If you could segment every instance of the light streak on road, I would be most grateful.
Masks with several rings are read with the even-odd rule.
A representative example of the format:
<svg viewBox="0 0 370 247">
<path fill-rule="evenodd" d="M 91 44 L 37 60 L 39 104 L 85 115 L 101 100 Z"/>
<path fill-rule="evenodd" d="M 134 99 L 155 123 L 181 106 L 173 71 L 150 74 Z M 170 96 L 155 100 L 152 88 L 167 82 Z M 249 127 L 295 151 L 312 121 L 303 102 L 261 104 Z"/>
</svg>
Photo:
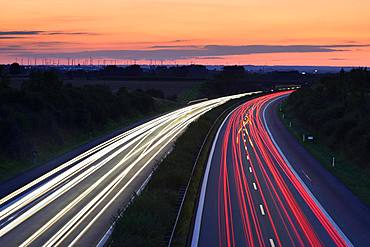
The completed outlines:
<svg viewBox="0 0 370 247">
<path fill-rule="evenodd" d="M 164 115 L 123 133 L 87 151 L 52 170 L 6 196 L 0 200 L 0 246 L 3 241 L 10 241 L 7 245 L 18 245 L 22 246 L 37 245 L 53 246 L 63 244 L 78 244 L 78 240 L 91 228 L 100 225 L 98 221 L 102 216 L 110 218 L 114 216 L 107 212 L 123 193 L 129 193 L 130 187 L 145 174 L 145 170 L 151 167 L 154 161 L 163 155 L 173 142 L 187 127 L 191 123 L 208 111 L 233 99 L 256 93 L 256 92 L 219 98 L 195 104 Z"/>
<path fill-rule="evenodd" d="M 193 237 L 192 246 L 204 246 L 216 244 L 216 239 L 219 246 L 321 246 L 329 245 L 342 246 L 350 246 L 351 243 L 319 203 L 284 157 L 271 137 L 263 115 L 266 108 L 271 102 L 292 92 L 290 91 L 270 94 L 253 99 L 236 108 L 228 117 L 222 129 L 224 133 L 215 140 L 218 144 L 219 155 L 215 152 L 211 154 L 208 169 L 213 169 L 213 176 L 209 178 L 215 181 L 204 184 L 202 190 L 208 193 L 209 202 L 208 207 L 205 195 L 201 194 Z M 214 199 L 217 199 L 217 210 L 210 210 L 214 204 Z M 217 227 L 214 227 L 214 218 L 217 218 Z"/>
</svg>

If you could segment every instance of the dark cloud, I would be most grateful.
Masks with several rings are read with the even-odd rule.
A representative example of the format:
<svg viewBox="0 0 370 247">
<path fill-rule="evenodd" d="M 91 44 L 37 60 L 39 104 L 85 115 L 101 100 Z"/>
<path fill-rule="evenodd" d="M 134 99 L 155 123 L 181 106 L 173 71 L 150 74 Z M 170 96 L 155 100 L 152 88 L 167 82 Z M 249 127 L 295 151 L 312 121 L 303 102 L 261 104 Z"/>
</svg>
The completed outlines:
<svg viewBox="0 0 370 247">
<path fill-rule="evenodd" d="M 2 53 L 10 53 L 14 54 L 16 52 L 21 52 L 16 56 L 24 56 L 31 55 L 37 51 L 39 53 L 53 51 L 54 51 L 59 48 L 57 47 L 62 45 L 79 44 L 77 43 L 58 41 L 45 41 L 43 42 L 24 42 L 20 44 L 8 45 L 0 47 L 1 54 Z"/>
<path fill-rule="evenodd" d="M 61 45 L 67 45 L 76 44 L 80 44 L 76 42 L 71 42 L 55 41 L 45 41 L 43 42 L 35 42 L 29 43 L 33 46 L 42 47 L 53 47 Z"/>
<path fill-rule="evenodd" d="M 25 50 L 22 46 L 18 45 L 7 45 L 9 46 L 0 47 L 0 52 L 3 53 L 11 53 L 23 51 Z"/>
<path fill-rule="evenodd" d="M 167 46 L 162 44 L 174 43 L 177 43 L 193 41 L 195 40 L 191 40 L 179 39 L 177 40 L 159 41 L 140 41 L 122 42 L 117 43 L 119 44 L 126 45 L 130 44 L 139 45 L 137 44 L 146 45 L 153 45 L 166 47 L 164 46 Z M 180 47 L 184 46 L 184 45 L 175 45 L 173 46 Z M 195 47 L 199 47 L 200 46 L 192 45 Z M 167 45 L 170 46 L 172 45 Z"/>
<path fill-rule="evenodd" d="M 362 47 L 369 47 L 370 45 L 370 44 L 342 44 L 338 45 L 325 45 L 321 47 L 332 48 L 347 48 Z"/>
<path fill-rule="evenodd" d="M 49 35 L 97 35 L 96 33 L 82 32 L 66 32 L 60 31 L 62 32 L 57 31 L 59 32 L 47 32 L 44 34 Z"/>
<path fill-rule="evenodd" d="M 353 44 L 358 44 L 358 42 L 353 40 L 349 40 L 344 43 Z"/>
<path fill-rule="evenodd" d="M 157 46 L 152 46 L 148 48 L 157 49 L 177 49 L 182 48 L 180 49 L 193 48 L 202 48 L 202 47 L 194 45 L 182 46 L 184 45 L 155 45 Z"/>
<path fill-rule="evenodd" d="M 223 56 L 226 55 L 244 55 L 266 53 L 296 53 L 319 52 L 332 52 L 337 50 L 333 47 L 328 47 L 316 45 L 285 45 L 287 46 L 279 45 L 251 45 L 239 46 L 217 45 L 206 45 L 205 49 L 209 55 Z"/>
<path fill-rule="evenodd" d="M 238 55 L 264 54 L 271 53 L 329 53 L 339 51 L 349 51 L 353 48 L 358 47 L 368 47 L 369 45 L 361 45 L 340 44 L 336 45 L 256 45 L 231 46 L 227 45 L 216 45 L 196 46 L 196 48 L 189 48 L 189 46 L 176 46 L 176 48 L 167 48 L 169 47 L 143 50 L 101 50 L 61 53 L 54 53 L 30 54 L 34 56 L 44 57 L 67 58 L 67 57 L 82 58 L 92 57 L 97 58 L 126 59 L 136 59 L 140 60 L 143 59 L 166 60 L 191 59 L 205 57 L 218 57 Z"/>
<path fill-rule="evenodd" d="M 173 40 L 169 42 L 171 43 L 175 43 L 188 42 L 193 40 L 183 39 L 176 39 L 178 40 Z"/>
<path fill-rule="evenodd" d="M 209 57 L 197 57 L 193 59 L 197 59 L 208 60 L 219 59 L 224 59 L 224 57 L 221 57 L 211 56 Z"/>
<path fill-rule="evenodd" d="M 0 31 L 0 39 L 13 39 L 24 38 L 25 36 L 44 35 L 90 35 L 97 35 L 97 33 L 83 32 L 77 32 L 57 31 L 35 31 L 31 30 L 33 31 Z"/>
<path fill-rule="evenodd" d="M 22 46 L 20 45 L 9 45 L 6 47 L 11 48 L 22 48 Z"/>
<path fill-rule="evenodd" d="M 6 35 L 37 35 L 43 33 L 43 31 L 0 31 L 0 34 L 1 36 Z"/>
<path fill-rule="evenodd" d="M 21 39 L 25 37 L 17 36 L 0 36 L 0 40 L 16 39 Z"/>
</svg>

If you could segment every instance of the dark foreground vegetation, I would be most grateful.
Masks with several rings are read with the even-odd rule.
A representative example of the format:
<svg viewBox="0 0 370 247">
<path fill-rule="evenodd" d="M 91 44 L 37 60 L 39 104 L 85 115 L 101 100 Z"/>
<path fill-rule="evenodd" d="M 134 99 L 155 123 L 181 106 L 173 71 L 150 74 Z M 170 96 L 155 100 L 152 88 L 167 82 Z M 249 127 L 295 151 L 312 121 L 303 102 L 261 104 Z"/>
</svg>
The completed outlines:
<svg viewBox="0 0 370 247">
<path fill-rule="evenodd" d="M 293 128 L 300 139 L 303 131 L 313 134 L 316 138 L 317 142 L 304 144 L 325 166 L 337 176 L 356 194 L 365 202 L 370 205 L 370 117 L 370 72 L 365 69 L 355 69 L 350 72 L 344 72 L 324 78 L 319 82 L 308 87 L 304 87 L 291 95 L 286 102 L 286 109 L 289 120 L 293 120 Z M 332 167 L 332 156 L 336 157 L 335 168 Z"/>
<path fill-rule="evenodd" d="M 103 67 L 63 66 L 23 66 L 16 63 L 9 65 L 0 65 L 0 181 L 32 167 L 43 163 L 94 138 L 146 116 L 170 109 L 195 99 L 204 98 L 211 98 L 243 92 L 261 90 L 269 90 L 281 85 L 300 84 L 317 80 L 322 75 L 312 74 L 302 74 L 297 71 L 257 73 L 247 71 L 241 66 L 226 66 L 221 70 L 213 70 L 201 65 L 179 66 L 154 66 L 146 67 L 137 65 L 125 66 L 119 66 L 111 65 Z M 165 92 L 166 88 L 159 85 L 164 84 L 168 85 L 173 82 L 181 84 L 181 90 Z M 146 84 L 143 90 L 137 89 L 135 84 Z M 122 88 L 121 83 L 125 86 L 128 80 L 131 88 Z M 194 85 L 194 81 L 201 82 Z"/>
<path fill-rule="evenodd" d="M 107 87 L 100 85 L 77 87 L 70 85 L 64 85 L 58 74 L 52 71 L 34 71 L 29 75 L 29 79 L 25 81 L 19 89 L 9 87 L 9 76 L 4 73 L 0 80 L 0 178 L 2 179 L 18 172 L 45 161 L 52 153 L 56 153 L 69 145 L 73 145 L 102 133 L 122 126 L 133 120 L 161 110 L 155 97 L 162 98 L 161 91 L 153 90 L 148 92 L 138 91 L 129 92 L 124 87 L 114 93 Z"/>
<path fill-rule="evenodd" d="M 342 72 L 339 74 L 324 78 L 320 82 L 309 87 L 302 88 L 290 96 L 288 102 L 290 109 L 296 113 L 297 117 L 306 123 L 309 128 L 316 133 L 327 143 L 333 148 L 341 151 L 347 154 L 349 158 L 365 167 L 370 168 L 370 159 L 369 155 L 370 151 L 370 114 L 370 72 L 365 69 L 355 69 L 350 72 Z"/>
<path fill-rule="evenodd" d="M 187 240 L 188 234 L 190 229 L 199 186 L 202 177 L 204 165 L 208 158 L 208 154 L 213 138 L 211 138 L 215 133 L 221 121 L 215 122 L 219 115 L 227 109 L 239 102 L 245 101 L 245 99 L 234 100 L 213 110 L 199 118 L 196 122 L 192 123 L 182 136 L 176 141 L 174 149 L 159 166 L 147 187 L 140 196 L 136 198 L 134 202 L 123 214 L 119 219 L 113 232 L 110 246 L 167 246 L 170 234 L 175 221 L 178 208 L 179 193 L 180 189 L 186 187 L 199 151 L 206 136 L 212 125 L 213 126 L 211 136 L 207 140 L 204 145 L 196 167 L 179 222 L 173 244 L 175 246 L 184 246 Z"/>
</svg>

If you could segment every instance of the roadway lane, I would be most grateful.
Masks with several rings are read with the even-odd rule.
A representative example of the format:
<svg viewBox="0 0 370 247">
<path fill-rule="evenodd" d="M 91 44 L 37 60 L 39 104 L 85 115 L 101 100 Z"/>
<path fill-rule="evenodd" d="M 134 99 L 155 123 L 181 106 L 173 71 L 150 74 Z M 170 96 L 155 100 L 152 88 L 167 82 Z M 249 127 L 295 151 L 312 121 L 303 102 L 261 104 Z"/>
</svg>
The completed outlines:
<svg viewBox="0 0 370 247">
<path fill-rule="evenodd" d="M 186 107 L 152 120 L 133 129 L 123 133 L 87 151 L 68 161 L 6 196 L 0 200 L 0 246 L 41 246 L 70 245 L 89 246 L 96 245 L 105 232 L 112 223 L 112 219 L 123 206 L 140 187 L 149 175 L 157 162 L 170 148 L 173 142 L 184 130 L 189 124 L 206 112 L 234 98 L 242 97 L 247 94 L 243 94 L 206 101 Z"/>
<path fill-rule="evenodd" d="M 266 108 L 266 122 L 276 142 L 281 148 L 293 167 L 302 178 L 308 187 L 325 208 L 328 213 L 346 234 L 355 246 L 369 246 L 370 240 L 370 208 L 365 205 L 340 181 L 328 171 L 315 159 L 314 159 L 306 149 L 298 143 L 294 136 L 291 135 L 279 118 L 277 111 L 279 105 L 284 98 L 272 102 L 270 106 Z"/>
<path fill-rule="evenodd" d="M 305 177 L 293 162 L 299 161 L 296 157 L 290 161 L 290 156 L 285 155 L 284 137 L 279 136 L 277 143 L 273 134 L 276 129 L 271 127 L 271 114 L 276 115 L 276 102 L 291 92 L 279 92 L 251 100 L 235 109 L 226 119 L 220 128 L 213 145 L 202 186 L 197 212 L 192 241 L 192 246 L 350 246 L 355 242 L 357 246 L 368 246 L 368 242 L 362 242 L 366 237 L 358 238 L 362 234 L 370 229 L 358 222 L 362 221 L 357 217 L 351 222 L 364 227 L 359 233 L 353 234 L 354 230 L 342 231 L 343 221 L 338 225 L 337 220 L 342 215 L 334 215 L 335 210 L 326 211 L 327 201 L 321 199 L 327 195 L 323 194 L 316 198 L 318 190 L 311 191 L 311 187 L 301 177 Z M 331 207 L 341 207 L 345 202 L 338 199 L 337 204 L 330 204 Z M 355 212 L 344 212 L 351 216 L 355 215 Z M 325 184 L 316 183 L 325 187 Z M 310 169 L 305 170 L 310 173 Z M 306 167 L 310 166 L 309 162 Z"/>
</svg>

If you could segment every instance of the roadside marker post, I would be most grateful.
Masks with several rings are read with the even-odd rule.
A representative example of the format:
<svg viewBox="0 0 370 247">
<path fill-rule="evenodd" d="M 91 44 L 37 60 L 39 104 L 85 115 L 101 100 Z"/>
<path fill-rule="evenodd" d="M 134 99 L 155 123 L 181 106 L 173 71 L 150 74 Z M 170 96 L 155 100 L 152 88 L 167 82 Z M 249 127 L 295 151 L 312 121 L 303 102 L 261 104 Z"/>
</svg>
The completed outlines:
<svg viewBox="0 0 370 247">
<path fill-rule="evenodd" d="M 335 157 L 333 155 L 332 160 L 332 167 L 335 167 Z"/>
</svg>

